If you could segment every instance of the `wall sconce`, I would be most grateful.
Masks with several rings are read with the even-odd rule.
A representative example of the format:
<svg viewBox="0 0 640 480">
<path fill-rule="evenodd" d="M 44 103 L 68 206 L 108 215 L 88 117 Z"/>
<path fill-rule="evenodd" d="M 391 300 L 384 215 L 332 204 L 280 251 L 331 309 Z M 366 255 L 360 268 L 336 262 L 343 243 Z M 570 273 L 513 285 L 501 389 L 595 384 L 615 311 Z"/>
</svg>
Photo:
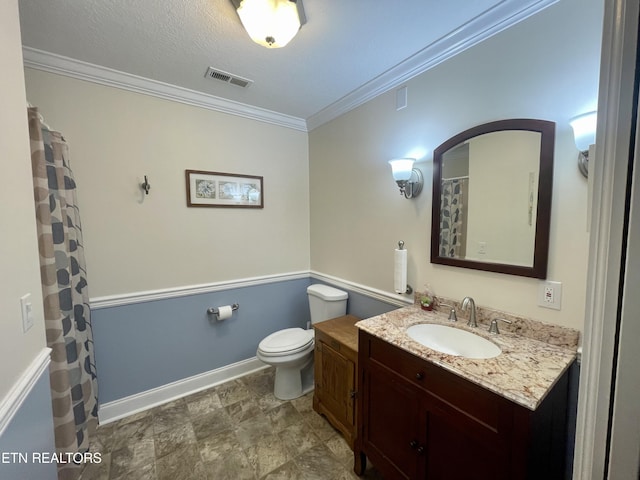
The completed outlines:
<svg viewBox="0 0 640 480">
<path fill-rule="evenodd" d="M 300 28 L 306 21 L 302 0 L 231 0 L 245 29 L 253 41 L 268 48 L 278 48 L 283 47 L 294 38 Z"/>
<path fill-rule="evenodd" d="M 423 186 L 423 177 L 421 171 L 412 167 L 416 159 L 410 158 L 402 158 L 388 161 L 392 169 L 392 173 L 393 177 L 400 189 L 400 193 L 408 199 L 417 197 L 421 191 Z"/>
<path fill-rule="evenodd" d="M 581 115 L 572 119 L 570 123 L 574 133 L 574 137 L 577 148 L 580 152 L 578 156 L 578 167 L 581 173 L 586 177 L 588 177 L 588 150 L 590 145 L 595 143 L 595 139 L 597 119 L 597 112 L 594 111 L 589 113 Z"/>
</svg>

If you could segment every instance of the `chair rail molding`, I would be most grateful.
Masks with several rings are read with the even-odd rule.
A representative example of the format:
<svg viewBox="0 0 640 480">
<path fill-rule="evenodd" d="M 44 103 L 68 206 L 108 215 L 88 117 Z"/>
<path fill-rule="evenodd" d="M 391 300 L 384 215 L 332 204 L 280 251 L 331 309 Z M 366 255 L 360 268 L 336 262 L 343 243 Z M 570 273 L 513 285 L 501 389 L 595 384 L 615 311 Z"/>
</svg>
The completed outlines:
<svg viewBox="0 0 640 480">
<path fill-rule="evenodd" d="M 45 347 L 38 353 L 24 373 L 0 403 L 0 436 L 4 435 L 3 434 L 41 376 L 47 369 L 50 363 L 51 348 Z"/>
</svg>

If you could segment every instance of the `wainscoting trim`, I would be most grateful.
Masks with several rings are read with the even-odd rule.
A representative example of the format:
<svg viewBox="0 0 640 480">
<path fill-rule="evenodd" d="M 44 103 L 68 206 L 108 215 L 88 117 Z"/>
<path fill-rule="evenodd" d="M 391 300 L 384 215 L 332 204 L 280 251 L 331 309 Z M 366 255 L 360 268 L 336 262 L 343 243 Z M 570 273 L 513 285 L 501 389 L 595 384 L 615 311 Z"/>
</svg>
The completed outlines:
<svg viewBox="0 0 640 480">
<path fill-rule="evenodd" d="M 133 395 L 100 405 L 98 415 L 100 424 L 103 425 L 171 401 L 246 375 L 269 367 L 255 357 L 196 375 Z"/>
<path fill-rule="evenodd" d="M 400 307 L 413 304 L 413 297 L 409 295 L 400 295 L 380 290 L 319 272 L 313 271 L 302 271 L 272 275 L 205 284 L 141 292 L 92 298 L 90 302 L 91 309 L 95 310 L 100 309 L 134 304 L 220 291 L 286 281 L 311 278 L 334 285 L 338 288 L 345 288 L 375 299 Z"/>
<path fill-rule="evenodd" d="M 0 404 L 0 437 L 2 435 L 31 392 L 33 388 L 41 376 L 46 372 L 50 362 L 50 357 L 51 349 L 45 346 L 38 354 L 21 377 L 5 397 Z"/>
<path fill-rule="evenodd" d="M 410 305 L 414 302 L 413 295 L 400 295 L 376 289 L 373 288 L 319 272 L 311 271 L 309 277 L 332 284 L 338 288 L 344 288 L 393 305 L 401 307 Z"/>
<path fill-rule="evenodd" d="M 153 301 L 227 290 L 235 288 L 241 288 L 279 282 L 309 278 L 309 273 L 304 271 L 257 277 L 205 284 L 180 287 L 149 291 L 137 292 L 127 294 L 99 297 L 90 299 L 90 303 L 91 309 L 97 309 L 128 305 Z"/>
</svg>

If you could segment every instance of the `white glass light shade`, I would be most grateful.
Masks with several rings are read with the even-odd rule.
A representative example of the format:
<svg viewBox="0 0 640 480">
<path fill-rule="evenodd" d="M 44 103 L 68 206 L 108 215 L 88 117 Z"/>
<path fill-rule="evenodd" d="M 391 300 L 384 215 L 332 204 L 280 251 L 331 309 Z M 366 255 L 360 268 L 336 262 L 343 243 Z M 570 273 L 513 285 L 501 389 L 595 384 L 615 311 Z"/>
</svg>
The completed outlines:
<svg viewBox="0 0 640 480">
<path fill-rule="evenodd" d="M 577 117 L 571 120 L 570 123 L 574 133 L 574 137 L 577 148 L 581 151 L 588 150 L 589 146 L 595 143 L 595 139 L 597 119 L 597 112 L 594 111 Z"/>
<path fill-rule="evenodd" d="M 392 174 L 395 181 L 406 181 L 410 180 L 412 174 L 413 166 L 415 159 L 409 158 L 404 158 L 400 159 L 395 159 L 388 161 L 392 169 Z"/>
<path fill-rule="evenodd" d="M 289 0 L 242 0 L 237 12 L 244 27 L 253 41 L 268 48 L 279 48 L 285 46 L 297 33 L 301 25 L 296 3 Z"/>
</svg>

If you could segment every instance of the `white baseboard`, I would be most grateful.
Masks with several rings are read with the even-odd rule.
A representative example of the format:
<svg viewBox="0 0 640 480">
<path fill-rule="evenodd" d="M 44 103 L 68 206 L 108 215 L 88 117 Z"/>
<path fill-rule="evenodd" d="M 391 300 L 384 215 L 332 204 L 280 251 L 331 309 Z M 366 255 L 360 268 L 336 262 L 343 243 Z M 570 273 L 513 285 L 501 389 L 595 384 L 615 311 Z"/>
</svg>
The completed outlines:
<svg viewBox="0 0 640 480">
<path fill-rule="evenodd" d="M 252 358 L 193 376 L 133 395 L 100 405 L 98 415 L 100 425 L 106 424 L 168 402 L 243 376 L 269 367 L 254 357 Z"/>
<path fill-rule="evenodd" d="M 45 346 L 38 354 L 18 381 L 0 403 L 0 437 L 2 435 L 42 375 L 46 372 L 50 362 L 50 357 L 51 349 Z"/>
</svg>

